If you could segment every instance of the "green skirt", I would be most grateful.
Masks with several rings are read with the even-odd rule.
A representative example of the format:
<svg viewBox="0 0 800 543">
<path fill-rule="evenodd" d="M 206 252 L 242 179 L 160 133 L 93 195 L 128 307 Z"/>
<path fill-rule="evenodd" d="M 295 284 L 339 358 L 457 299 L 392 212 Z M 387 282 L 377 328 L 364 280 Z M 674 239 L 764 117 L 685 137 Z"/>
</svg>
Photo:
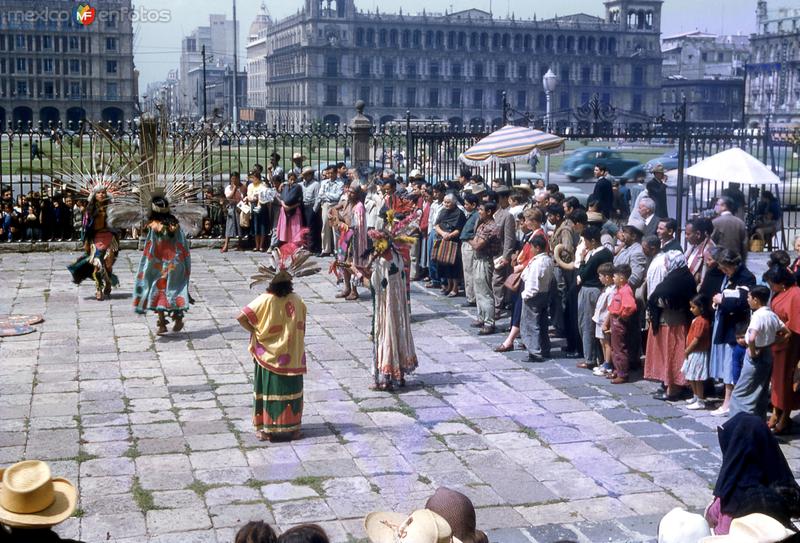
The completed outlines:
<svg viewBox="0 0 800 543">
<path fill-rule="evenodd" d="M 254 362 L 255 367 L 254 376 L 254 412 L 253 421 L 256 431 L 262 431 L 268 433 L 284 433 L 293 432 L 300 429 L 303 409 L 303 375 L 291 376 L 278 375 L 266 369 Z"/>
</svg>

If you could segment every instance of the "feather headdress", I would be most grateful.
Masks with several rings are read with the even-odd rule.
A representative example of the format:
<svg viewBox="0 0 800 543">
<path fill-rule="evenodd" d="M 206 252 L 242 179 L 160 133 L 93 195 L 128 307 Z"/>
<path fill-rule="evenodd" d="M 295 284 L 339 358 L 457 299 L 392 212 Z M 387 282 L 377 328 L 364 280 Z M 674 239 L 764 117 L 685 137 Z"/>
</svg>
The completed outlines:
<svg viewBox="0 0 800 543">
<path fill-rule="evenodd" d="M 198 188 L 193 181 L 195 176 L 206 177 L 212 166 L 206 163 L 209 154 L 200 151 L 205 139 L 205 132 L 173 143 L 173 149 L 168 152 L 167 145 L 157 146 L 158 136 L 155 123 L 143 122 L 141 134 L 141 152 L 120 141 L 103 126 L 89 123 L 89 127 L 100 136 L 100 154 L 92 157 L 91 165 L 72 162 L 70 170 L 77 173 L 67 173 L 62 176 L 66 185 L 80 193 L 90 195 L 98 191 L 98 187 L 105 187 L 112 199 L 107 212 L 108 225 L 114 228 L 140 227 L 150 213 L 152 199 L 159 196 L 166 198 L 170 205 L 170 213 L 176 217 L 185 233 L 193 234 L 199 231 L 206 213 L 205 207 L 197 203 Z M 159 140 L 168 141 L 165 127 Z"/>
<path fill-rule="evenodd" d="M 309 228 L 302 228 L 291 241 L 285 243 L 279 248 L 273 249 L 268 258 L 267 263 L 258 265 L 258 272 L 251 277 L 250 288 L 260 283 L 267 283 L 271 285 L 290 281 L 296 277 L 306 277 L 320 272 L 320 266 L 315 262 L 310 262 L 311 253 L 302 246 L 303 239 L 309 233 Z"/>
</svg>

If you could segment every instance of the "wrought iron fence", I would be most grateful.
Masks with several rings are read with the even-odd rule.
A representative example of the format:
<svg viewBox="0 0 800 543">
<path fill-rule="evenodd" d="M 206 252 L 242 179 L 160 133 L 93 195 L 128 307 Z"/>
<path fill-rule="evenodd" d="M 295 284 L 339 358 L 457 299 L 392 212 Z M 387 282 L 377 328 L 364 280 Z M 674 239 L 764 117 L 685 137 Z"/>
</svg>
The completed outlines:
<svg viewBox="0 0 800 543">
<path fill-rule="evenodd" d="M 778 187 L 762 187 L 776 192 L 784 207 L 781 242 L 785 247 L 798 232 L 800 199 L 800 131 L 729 128 L 708 129 L 691 127 L 684 122 L 665 122 L 615 124 L 607 122 L 556 123 L 553 131 L 567 139 L 565 151 L 555 158 L 554 171 L 567 154 L 582 146 L 606 147 L 626 155 L 637 148 L 641 156 L 675 148 L 678 153 L 676 164 L 686 166 L 732 146 L 741 147 L 763 161 L 777 173 L 782 182 Z M 27 129 L 0 133 L 0 184 L 3 188 L 3 206 L 8 207 L 7 197 L 12 198 L 10 213 L 28 218 L 12 237 L 18 241 L 61 239 L 74 239 L 78 234 L 74 224 L 67 220 L 66 202 L 58 180 L 63 173 L 80 169 L 90 173 L 93 159 L 114 163 L 118 150 L 110 145 L 88 123 L 73 131 L 58 127 Z M 222 191 L 233 171 L 246 172 L 256 164 L 267 164 L 272 153 L 279 153 L 284 168 L 291 168 L 293 154 L 304 155 L 304 165 L 319 170 L 332 163 L 352 164 L 353 132 L 347 125 L 281 126 L 252 125 L 235 132 L 228 127 L 211 127 L 188 123 L 170 123 L 161 129 L 160 153 L 176 155 L 200 134 L 204 146 L 189 150 L 191 168 L 183 173 L 186 179 L 203 189 L 201 197 L 208 207 L 224 207 Z M 431 182 L 455 179 L 462 170 L 457 157 L 494 127 L 462 127 L 433 122 L 411 121 L 410 116 L 405 120 L 371 128 L 368 167 L 374 171 L 390 168 L 403 178 L 416 168 Z M 675 198 L 681 222 L 691 215 L 707 212 L 723 188 L 722 184 L 686 177 L 682 180 L 683 196 Z M 137 153 L 141 144 L 137 124 L 112 126 L 113 136 L 119 149 Z M 534 177 L 524 159 L 510 168 L 514 180 Z M 753 212 L 758 193 L 745 186 L 748 212 Z M 488 180 L 502 174 L 495 165 L 477 170 Z M 554 173 L 550 180 L 567 184 L 564 174 Z M 219 233 L 225 225 L 216 225 L 215 233 Z M 38 213 L 23 213 L 31 208 L 38 209 Z M 3 241 L 8 240 L 8 231 L 4 229 Z M 543 129 L 535 120 L 531 127 Z M 642 168 L 640 178 L 647 173 Z"/>
</svg>

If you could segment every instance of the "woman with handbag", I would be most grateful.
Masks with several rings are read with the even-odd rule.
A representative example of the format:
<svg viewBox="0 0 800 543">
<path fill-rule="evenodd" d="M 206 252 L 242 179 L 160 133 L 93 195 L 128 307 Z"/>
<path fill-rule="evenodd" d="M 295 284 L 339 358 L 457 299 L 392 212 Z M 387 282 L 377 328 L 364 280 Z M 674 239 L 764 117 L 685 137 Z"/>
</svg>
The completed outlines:
<svg viewBox="0 0 800 543">
<path fill-rule="evenodd" d="M 441 292 L 449 297 L 458 297 L 461 265 L 460 260 L 460 245 L 459 236 L 466 222 L 466 218 L 456 204 L 456 196 L 452 193 L 448 193 L 443 200 L 443 207 L 438 216 L 434 228 L 436 236 L 432 253 L 432 259 L 436 260 L 439 278 L 443 281 Z"/>
</svg>

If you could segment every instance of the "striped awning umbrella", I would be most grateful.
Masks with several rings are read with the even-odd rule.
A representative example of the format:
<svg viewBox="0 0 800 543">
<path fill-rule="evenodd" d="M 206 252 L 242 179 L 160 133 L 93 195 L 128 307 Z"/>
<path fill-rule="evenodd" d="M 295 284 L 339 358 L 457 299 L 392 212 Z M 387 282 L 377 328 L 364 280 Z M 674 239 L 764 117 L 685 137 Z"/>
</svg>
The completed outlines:
<svg viewBox="0 0 800 543">
<path fill-rule="evenodd" d="M 461 162 L 470 166 L 482 166 L 494 163 L 500 164 L 513 162 L 521 157 L 529 156 L 536 150 L 542 153 L 552 152 L 562 147 L 565 139 L 545 132 L 529 128 L 507 125 L 482 139 L 459 156 Z"/>
</svg>

